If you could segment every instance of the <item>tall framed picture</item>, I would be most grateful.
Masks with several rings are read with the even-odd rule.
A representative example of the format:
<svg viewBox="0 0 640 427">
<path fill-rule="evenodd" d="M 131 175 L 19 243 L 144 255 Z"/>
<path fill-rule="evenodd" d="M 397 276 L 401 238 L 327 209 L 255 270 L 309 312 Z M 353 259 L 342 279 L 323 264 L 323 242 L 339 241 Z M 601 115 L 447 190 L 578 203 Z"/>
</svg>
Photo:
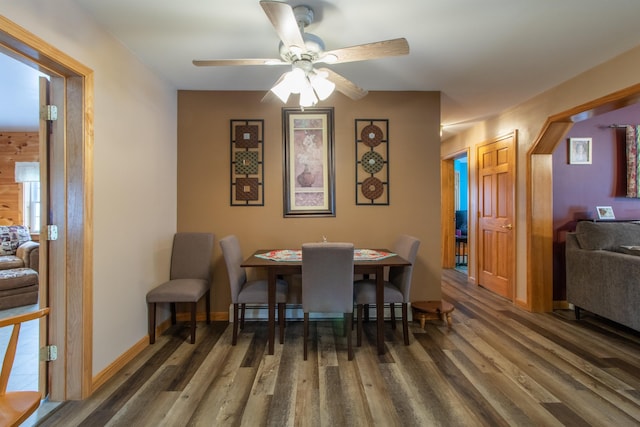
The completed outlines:
<svg viewBox="0 0 640 427">
<path fill-rule="evenodd" d="M 592 164 L 592 138 L 569 138 L 569 164 Z"/>
<path fill-rule="evenodd" d="M 335 216 L 334 179 L 334 159 L 333 146 L 334 142 L 333 117 L 333 108 L 283 108 L 284 160 L 284 217 L 314 216 Z"/>
</svg>

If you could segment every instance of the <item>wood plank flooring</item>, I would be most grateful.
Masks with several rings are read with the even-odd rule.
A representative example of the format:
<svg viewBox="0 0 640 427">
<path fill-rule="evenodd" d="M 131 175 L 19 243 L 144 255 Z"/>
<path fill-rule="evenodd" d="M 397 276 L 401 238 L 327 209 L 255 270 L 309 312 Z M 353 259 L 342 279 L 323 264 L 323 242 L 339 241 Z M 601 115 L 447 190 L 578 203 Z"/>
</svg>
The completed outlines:
<svg viewBox="0 0 640 427">
<path fill-rule="evenodd" d="M 46 426 L 369 426 L 640 426 L 640 334 L 586 313 L 582 321 L 576 321 L 572 311 L 562 310 L 547 314 L 529 314 L 486 290 L 465 283 L 466 275 L 447 269 L 442 284 L 444 298 L 455 306 L 451 331 L 440 321 L 429 321 L 423 331 L 417 323 L 411 324 L 411 344 L 404 347 L 400 323 L 395 331 L 386 325 L 386 355 L 378 357 L 375 344 L 375 322 L 366 323 L 362 347 L 355 347 L 355 360 L 348 362 L 342 320 L 312 322 L 309 361 L 303 362 L 302 322 L 288 322 L 284 345 L 276 345 L 275 355 L 267 355 L 266 322 L 248 322 L 235 347 L 231 347 L 231 328 L 227 323 L 199 324 L 196 345 L 187 344 L 188 328 L 180 325 L 168 331 L 86 401 L 66 402 L 38 424 Z"/>
</svg>

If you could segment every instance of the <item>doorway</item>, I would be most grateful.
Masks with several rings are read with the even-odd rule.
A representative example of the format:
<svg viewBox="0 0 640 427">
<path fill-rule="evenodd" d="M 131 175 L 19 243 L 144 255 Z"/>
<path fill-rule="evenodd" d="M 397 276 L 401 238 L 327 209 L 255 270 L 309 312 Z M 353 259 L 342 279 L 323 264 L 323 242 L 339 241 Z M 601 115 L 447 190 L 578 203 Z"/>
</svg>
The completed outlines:
<svg viewBox="0 0 640 427">
<path fill-rule="evenodd" d="M 0 200 L 2 208 L 0 212 L 0 225 L 6 226 L 17 225 L 28 227 L 32 240 L 40 243 L 41 202 L 40 179 L 41 147 L 39 135 L 39 79 L 46 75 L 0 52 L 0 83 L 3 95 L 0 99 L 0 113 L 2 119 L 0 125 L 0 172 L 3 177 L 0 181 Z M 40 381 L 38 353 L 38 349 L 41 345 L 39 320 L 27 322 L 21 330 L 13 374 L 8 383 L 8 390 L 34 390 L 43 389 L 44 381 Z M 14 301 L 4 306 L 0 313 L 0 319 L 37 310 L 40 303 L 23 305 Z M 9 332 L 3 329 L 0 333 L 0 342 L 4 342 L 5 334 Z M 37 265 L 26 265 L 36 270 L 41 270 Z M 46 280 L 41 280 L 39 286 L 46 286 Z M 45 265 L 47 260 L 41 260 Z"/>
<path fill-rule="evenodd" d="M 473 252 L 470 239 L 473 229 L 473 221 L 463 211 L 469 212 L 471 197 L 471 193 L 469 165 L 469 151 L 466 149 L 441 160 L 441 249 L 441 267 L 448 269 L 455 269 L 466 275 L 469 282 L 474 281 L 471 273 L 473 266 Z M 466 227 L 464 221 L 466 215 Z M 466 242 L 464 237 L 466 231 Z"/>
<path fill-rule="evenodd" d="M 455 260 L 455 269 L 468 275 L 469 247 L 468 219 L 469 203 L 469 180 L 468 155 L 465 153 L 453 159 L 454 171 L 454 212 L 455 218 L 454 222 L 455 244 L 454 256 Z"/>
<path fill-rule="evenodd" d="M 92 385 L 92 301 L 91 292 L 93 281 L 92 205 L 93 101 L 93 71 L 31 33 L 0 15 L 0 52 L 36 69 L 46 71 L 51 77 L 50 102 L 58 106 L 58 121 L 50 123 L 49 166 L 48 177 L 49 181 L 48 204 L 50 208 L 46 215 L 46 224 L 58 225 L 58 238 L 40 246 L 41 256 L 48 260 L 47 278 L 50 291 L 45 297 L 51 310 L 48 319 L 47 333 L 49 342 L 58 346 L 58 359 L 49 364 L 49 398 L 53 401 L 87 398 L 90 394 Z"/>
</svg>

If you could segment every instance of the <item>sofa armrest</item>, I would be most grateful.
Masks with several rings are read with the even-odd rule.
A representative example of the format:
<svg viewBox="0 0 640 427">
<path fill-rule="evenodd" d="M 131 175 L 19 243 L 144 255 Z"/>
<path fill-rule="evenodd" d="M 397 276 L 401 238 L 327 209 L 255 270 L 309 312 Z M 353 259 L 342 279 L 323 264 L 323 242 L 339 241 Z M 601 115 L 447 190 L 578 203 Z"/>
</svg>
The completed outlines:
<svg viewBox="0 0 640 427">
<path fill-rule="evenodd" d="M 605 250 L 590 250 L 576 249 L 567 244 L 566 261 L 566 281 L 567 301 L 579 307 L 640 331 L 640 316 L 638 316 L 637 308 L 640 302 L 640 256 L 632 255 Z"/>
<path fill-rule="evenodd" d="M 19 246 L 16 253 L 16 256 L 22 259 L 24 263 L 25 268 L 30 268 L 36 271 L 39 271 L 39 243 L 34 241 L 28 241 Z"/>
</svg>

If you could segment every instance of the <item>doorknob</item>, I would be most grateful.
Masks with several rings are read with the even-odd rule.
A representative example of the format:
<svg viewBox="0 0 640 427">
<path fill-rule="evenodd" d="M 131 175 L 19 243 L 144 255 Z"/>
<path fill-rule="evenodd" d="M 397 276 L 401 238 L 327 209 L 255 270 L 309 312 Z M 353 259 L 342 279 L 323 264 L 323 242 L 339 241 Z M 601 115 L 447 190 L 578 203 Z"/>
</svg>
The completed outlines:
<svg viewBox="0 0 640 427">
<path fill-rule="evenodd" d="M 501 228 L 505 229 L 512 230 L 513 227 L 512 224 L 508 224 L 506 225 L 502 225 Z"/>
</svg>

